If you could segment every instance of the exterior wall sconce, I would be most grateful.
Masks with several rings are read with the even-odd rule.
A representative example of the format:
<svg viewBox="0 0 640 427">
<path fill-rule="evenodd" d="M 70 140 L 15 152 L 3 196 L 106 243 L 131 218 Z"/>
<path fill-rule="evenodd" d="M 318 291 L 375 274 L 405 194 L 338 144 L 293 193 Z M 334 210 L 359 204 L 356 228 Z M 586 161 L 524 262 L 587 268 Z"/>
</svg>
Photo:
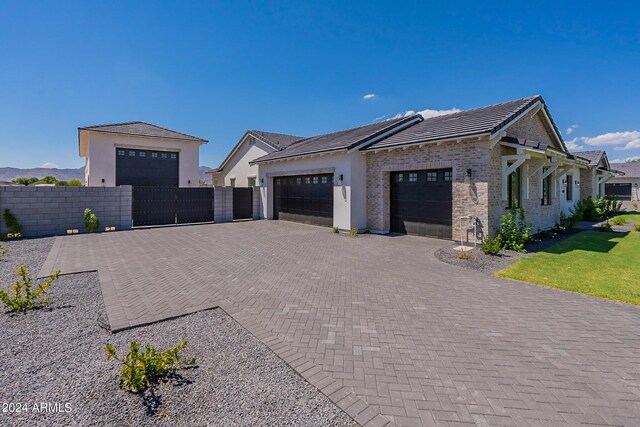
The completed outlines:
<svg viewBox="0 0 640 427">
<path fill-rule="evenodd" d="M 575 183 L 576 186 L 580 186 L 580 181 L 576 180 Z"/>
<path fill-rule="evenodd" d="M 261 178 L 260 181 L 261 184 L 264 184 L 264 178 Z"/>
<path fill-rule="evenodd" d="M 105 184 L 105 180 L 103 177 L 101 180 L 102 185 L 104 186 Z"/>
<path fill-rule="evenodd" d="M 466 175 L 464 175 L 468 178 L 471 178 L 472 176 L 472 169 L 470 168 L 469 167 L 466 171 Z"/>
<path fill-rule="evenodd" d="M 340 184 L 344 183 L 343 182 L 343 174 L 340 174 L 338 178 L 339 185 Z"/>
<path fill-rule="evenodd" d="M 188 180 L 188 184 L 191 184 L 191 180 Z"/>
</svg>

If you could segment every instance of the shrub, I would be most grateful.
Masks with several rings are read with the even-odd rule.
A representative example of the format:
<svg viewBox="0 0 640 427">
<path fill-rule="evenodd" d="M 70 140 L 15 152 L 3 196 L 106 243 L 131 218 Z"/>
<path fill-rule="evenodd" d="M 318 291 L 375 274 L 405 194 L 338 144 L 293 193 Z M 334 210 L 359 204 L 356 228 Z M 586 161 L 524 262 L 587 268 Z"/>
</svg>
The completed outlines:
<svg viewBox="0 0 640 427">
<path fill-rule="evenodd" d="M 9 230 L 8 237 L 11 238 L 17 238 L 21 237 L 22 227 L 18 222 L 15 216 L 11 213 L 9 209 L 4 209 L 3 214 L 3 219 L 6 225 Z"/>
<path fill-rule="evenodd" d="M 8 312 L 25 312 L 32 309 L 39 308 L 49 303 L 46 298 L 41 298 L 52 284 L 59 276 L 62 271 L 58 270 L 37 287 L 35 291 L 32 291 L 33 280 L 29 275 L 28 270 L 25 266 L 21 266 L 15 271 L 21 278 L 12 286 L 13 292 L 11 293 L 5 290 L 0 290 L 0 299 L 8 308 Z"/>
<path fill-rule="evenodd" d="M 0 261 L 2 261 L 3 257 L 8 253 L 8 249 L 2 249 L 3 245 L 0 241 Z"/>
<path fill-rule="evenodd" d="M 464 260 L 468 260 L 473 261 L 477 260 L 477 255 L 467 250 L 461 250 L 458 254 L 458 259 Z"/>
<path fill-rule="evenodd" d="M 604 232 L 608 232 L 612 231 L 612 227 L 610 222 L 608 221 L 606 221 L 599 225 L 598 230 Z"/>
<path fill-rule="evenodd" d="M 627 222 L 627 221 L 626 217 L 622 216 L 617 216 L 610 220 L 611 224 L 621 226 L 626 224 Z"/>
<path fill-rule="evenodd" d="M 635 225 L 634 223 L 634 227 L 635 231 L 640 232 L 640 223 L 636 223 Z"/>
<path fill-rule="evenodd" d="M 88 208 L 86 208 L 84 212 L 84 223 L 86 228 L 89 233 L 93 233 L 98 229 L 100 224 L 98 219 L 96 215 Z"/>
<path fill-rule="evenodd" d="M 524 209 L 520 208 L 518 209 L 513 209 L 506 215 L 502 216 L 500 234 L 502 238 L 502 244 L 504 249 L 510 249 L 519 252 L 525 252 L 524 244 L 531 238 L 531 234 L 532 226 L 526 223 Z"/>
<path fill-rule="evenodd" d="M 502 247 L 502 237 L 499 233 L 494 239 L 490 239 L 488 236 L 484 239 L 480 249 L 484 253 L 488 255 L 497 255 L 500 251 Z"/>
<path fill-rule="evenodd" d="M 359 231 L 355 228 L 351 228 L 350 232 L 349 233 L 350 236 L 353 237 L 357 236 L 358 232 Z"/>
<path fill-rule="evenodd" d="M 333 227 L 332 229 L 333 233 L 338 234 L 340 231 L 338 227 Z"/>
<path fill-rule="evenodd" d="M 602 204 L 604 215 L 608 215 L 615 214 L 621 212 L 622 208 L 622 201 L 620 201 L 616 195 L 606 195 L 602 200 Z"/>
<path fill-rule="evenodd" d="M 140 344 L 134 341 L 130 343 L 129 352 L 123 357 L 118 356 L 116 348 L 108 342 L 104 350 L 107 355 L 107 360 L 114 359 L 118 361 L 123 365 L 120 374 L 122 380 L 121 387 L 133 393 L 140 393 L 160 379 L 165 377 L 178 366 L 192 365 L 196 363 L 195 359 L 186 360 L 180 357 L 179 353 L 187 346 L 187 341 L 182 341 L 176 346 L 161 352 L 149 345 L 145 346 L 144 351 L 140 351 Z"/>
</svg>

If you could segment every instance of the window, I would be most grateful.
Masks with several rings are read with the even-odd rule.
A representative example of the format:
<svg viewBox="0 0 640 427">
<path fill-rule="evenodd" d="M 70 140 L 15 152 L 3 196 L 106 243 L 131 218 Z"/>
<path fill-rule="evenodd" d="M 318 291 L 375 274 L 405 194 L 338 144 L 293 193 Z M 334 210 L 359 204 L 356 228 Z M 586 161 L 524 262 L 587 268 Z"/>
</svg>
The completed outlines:
<svg viewBox="0 0 640 427">
<path fill-rule="evenodd" d="M 152 158 L 156 158 L 158 157 L 158 153 L 153 152 L 152 154 L 151 152 L 151 156 Z"/>
<path fill-rule="evenodd" d="M 328 178 L 327 176 L 323 176 L 321 179 L 321 183 L 323 184 L 327 184 L 328 182 Z"/>
<path fill-rule="evenodd" d="M 125 155 L 125 151 L 123 150 L 117 150 L 117 155 L 119 156 L 123 156 Z"/>
<path fill-rule="evenodd" d="M 550 193 L 551 183 L 551 174 L 549 175 L 543 179 L 542 184 L 542 199 L 541 204 L 545 206 L 551 204 L 551 197 Z"/>
<path fill-rule="evenodd" d="M 507 180 L 507 192 L 508 196 L 507 201 L 507 208 L 511 209 L 514 208 L 519 208 L 521 205 L 521 181 L 520 166 L 511 174 L 510 174 Z"/>
<path fill-rule="evenodd" d="M 427 172 L 427 182 L 436 182 L 437 180 L 437 172 Z"/>
<path fill-rule="evenodd" d="M 567 175 L 565 176 L 566 182 L 566 200 L 568 201 L 572 201 L 573 199 L 573 179 L 572 175 Z"/>
<path fill-rule="evenodd" d="M 445 171 L 444 174 L 444 181 L 447 182 L 453 181 L 452 180 L 452 172 L 450 171 Z"/>
<path fill-rule="evenodd" d="M 171 153 L 171 157 L 172 159 L 176 159 L 177 157 L 178 156 L 174 153 Z"/>
<path fill-rule="evenodd" d="M 231 187 L 235 187 L 236 183 L 236 178 L 230 178 L 230 185 Z"/>
<path fill-rule="evenodd" d="M 140 152 L 139 153 L 139 157 L 146 157 L 146 153 L 142 151 Z"/>
<path fill-rule="evenodd" d="M 248 186 L 251 187 L 255 187 L 256 185 L 256 177 L 248 177 Z"/>
<path fill-rule="evenodd" d="M 298 185 L 302 183 L 302 178 L 298 177 L 297 179 L 296 177 L 296 184 L 298 184 Z"/>
<path fill-rule="evenodd" d="M 305 177 L 305 184 L 310 184 L 311 180 L 310 182 L 310 177 Z"/>
<path fill-rule="evenodd" d="M 161 158 L 166 159 L 167 157 L 167 153 L 162 153 L 161 156 Z"/>
<path fill-rule="evenodd" d="M 313 184 L 318 184 L 319 180 L 317 176 L 314 176 L 313 179 Z"/>
<path fill-rule="evenodd" d="M 129 151 L 129 156 L 132 157 L 136 156 L 136 152 L 134 151 Z"/>
<path fill-rule="evenodd" d="M 403 182 L 404 178 L 404 174 L 403 173 L 399 173 L 395 175 L 395 182 Z"/>
<path fill-rule="evenodd" d="M 418 180 L 418 176 L 417 172 L 412 172 L 410 173 L 409 174 L 409 182 L 417 182 Z"/>
</svg>

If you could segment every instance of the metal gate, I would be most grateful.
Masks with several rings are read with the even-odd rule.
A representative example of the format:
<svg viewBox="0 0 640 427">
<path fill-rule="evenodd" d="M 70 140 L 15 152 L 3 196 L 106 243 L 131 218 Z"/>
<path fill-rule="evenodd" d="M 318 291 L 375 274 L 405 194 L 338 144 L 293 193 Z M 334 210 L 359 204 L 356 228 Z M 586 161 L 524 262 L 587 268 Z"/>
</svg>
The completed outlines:
<svg viewBox="0 0 640 427">
<path fill-rule="evenodd" d="M 133 187 L 132 210 L 133 227 L 140 226 L 192 223 L 199 222 L 209 222 L 214 220 L 213 206 L 214 194 L 213 188 L 186 188 L 164 187 Z"/>
<path fill-rule="evenodd" d="M 233 219 L 248 219 L 252 218 L 253 214 L 253 188 L 247 188 L 233 187 Z"/>
</svg>

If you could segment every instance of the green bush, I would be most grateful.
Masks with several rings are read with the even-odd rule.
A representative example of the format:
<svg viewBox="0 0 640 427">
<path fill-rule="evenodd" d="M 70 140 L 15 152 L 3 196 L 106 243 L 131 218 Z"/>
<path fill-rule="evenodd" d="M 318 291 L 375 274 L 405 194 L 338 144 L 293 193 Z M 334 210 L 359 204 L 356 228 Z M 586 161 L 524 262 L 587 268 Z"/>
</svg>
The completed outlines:
<svg viewBox="0 0 640 427">
<path fill-rule="evenodd" d="M 340 232 L 339 227 L 335 226 L 337 227 L 333 227 L 332 229 L 333 233 L 338 234 Z"/>
<path fill-rule="evenodd" d="M 494 239 L 490 239 L 488 236 L 484 239 L 480 249 L 484 253 L 490 255 L 497 255 L 502 248 L 502 236 L 499 234 L 497 234 Z"/>
<path fill-rule="evenodd" d="M 502 238 L 502 245 L 503 249 L 508 249 L 520 252 L 525 252 L 524 245 L 530 240 L 531 236 L 532 226 L 526 223 L 524 208 L 519 208 L 517 209 L 513 209 L 506 215 L 502 216 L 500 234 Z"/>
<path fill-rule="evenodd" d="M 353 237 L 357 236 L 358 232 L 359 231 L 355 228 L 351 228 L 350 232 L 349 233 L 350 236 Z"/>
<path fill-rule="evenodd" d="M 610 220 L 611 224 L 620 226 L 624 225 L 628 222 L 625 216 L 618 216 L 616 217 L 615 217 Z"/>
<path fill-rule="evenodd" d="M 41 284 L 32 292 L 33 279 L 29 276 L 28 270 L 25 266 L 21 266 L 15 271 L 21 278 L 12 286 L 13 292 L 11 293 L 8 291 L 0 289 L 0 299 L 8 308 L 8 312 L 25 312 L 32 309 L 39 308 L 49 303 L 46 298 L 41 298 L 52 284 L 59 276 L 62 271 L 58 270 Z"/>
<path fill-rule="evenodd" d="M 122 357 L 118 356 L 116 348 L 108 342 L 104 350 L 107 355 L 107 360 L 114 359 L 118 361 L 123 365 L 120 374 L 122 380 L 121 387 L 133 393 L 140 393 L 160 379 L 165 377 L 173 370 L 177 367 L 187 365 L 192 365 L 196 363 L 195 359 L 186 360 L 180 357 L 179 353 L 187 346 L 187 341 L 182 341 L 176 346 L 162 352 L 149 345 L 145 346 L 144 351 L 140 351 L 140 344 L 136 342 L 131 342 L 127 355 Z"/>
<path fill-rule="evenodd" d="M 96 232 L 100 225 L 99 221 L 96 215 L 88 208 L 86 208 L 84 212 L 84 223 L 86 228 L 89 233 L 93 233 Z"/>
<path fill-rule="evenodd" d="M 608 232 L 612 231 L 612 227 L 610 222 L 608 221 L 606 221 L 599 225 L 598 230 L 604 232 Z"/>
<path fill-rule="evenodd" d="M 634 223 L 634 227 L 635 231 L 640 232 L 640 223 L 636 223 L 635 225 Z"/>
<path fill-rule="evenodd" d="M 4 209 L 3 214 L 3 219 L 6 225 L 9 230 L 9 234 L 12 237 L 21 237 L 22 230 L 22 226 L 18 222 L 15 216 L 11 213 L 9 209 Z"/>
</svg>

